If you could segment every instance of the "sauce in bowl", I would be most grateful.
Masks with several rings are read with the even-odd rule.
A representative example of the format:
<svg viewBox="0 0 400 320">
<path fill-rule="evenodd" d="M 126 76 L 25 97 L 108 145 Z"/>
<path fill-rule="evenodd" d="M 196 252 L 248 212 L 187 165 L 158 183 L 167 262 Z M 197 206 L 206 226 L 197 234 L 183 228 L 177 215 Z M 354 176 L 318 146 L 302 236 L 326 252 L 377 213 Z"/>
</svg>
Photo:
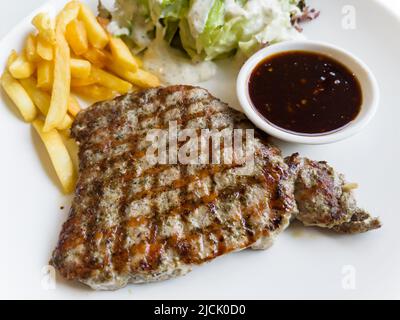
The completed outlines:
<svg viewBox="0 0 400 320">
<path fill-rule="evenodd" d="M 357 118 L 361 110 L 362 100 L 362 92 L 360 83 L 353 72 L 339 62 L 324 54 L 302 51 L 289 51 L 273 55 L 260 62 L 251 74 L 249 82 L 249 93 L 254 109 L 272 124 L 285 130 L 302 134 L 325 134 L 342 128 Z"/>
</svg>

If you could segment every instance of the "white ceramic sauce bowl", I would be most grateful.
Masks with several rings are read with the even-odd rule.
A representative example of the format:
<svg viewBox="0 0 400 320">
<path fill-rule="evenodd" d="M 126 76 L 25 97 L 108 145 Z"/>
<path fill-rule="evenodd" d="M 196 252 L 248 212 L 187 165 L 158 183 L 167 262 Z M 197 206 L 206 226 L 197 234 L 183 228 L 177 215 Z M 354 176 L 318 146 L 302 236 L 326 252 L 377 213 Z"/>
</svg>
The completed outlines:
<svg viewBox="0 0 400 320">
<path fill-rule="evenodd" d="M 269 46 L 259 51 L 249 58 L 242 68 L 237 79 L 237 95 L 240 103 L 247 117 L 259 128 L 275 138 L 290 142 L 306 144 L 326 144 L 336 142 L 347 138 L 361 131 L 369 123 L 376 113 L 379 103 L 379 88 L 375 77 L 367 65 L 350 53 L 340 48 L 326 43 L 320 42 L 303 40 L 299 41 L 289 41 Z M 270 56 L 280 53 L 290 51 L 302 51 L 318 53 L 326 55 L 341 63 L 354 73 L 361 86 L 362 94 L 362 101 L 361 110 L 357 117 L 347 125 L 334 131 L 321 134 L 306 134 L 293 132 L 277 127 L 264 118 L 255 108 L 251 100 L 249 92 L 249 81 L 252 73 L 257 66 L 264 60 Z"/>
</svg>

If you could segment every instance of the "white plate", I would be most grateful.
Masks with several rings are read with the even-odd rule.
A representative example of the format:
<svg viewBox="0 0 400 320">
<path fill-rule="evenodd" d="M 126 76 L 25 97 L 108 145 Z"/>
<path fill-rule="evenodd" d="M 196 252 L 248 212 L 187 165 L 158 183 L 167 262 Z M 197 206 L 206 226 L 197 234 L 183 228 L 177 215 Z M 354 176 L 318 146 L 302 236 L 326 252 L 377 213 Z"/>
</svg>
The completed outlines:
<svg viewBox="0 0 400 320">
<path fill-rule="evenodd" d="M 349 181 L 358 181 L 361 187 L 357 193 L 360 204 L 382 218 L 384 226 L 381 230 L 355 236 L 342 236 L 294 225 L 281 236 L 273 248 L 266 252 L 247 251 L 227 256 L 195 270 L 185 277 L 161 283 L 128 287 L 116 292 L 94 292 L 81 285 L 66 282 L 58 276 L 55 289 L 48 285 L 43 273 L 57 240 L 61 225 L 67 219 L 69 200 L 60 194 L 54 173 L 44 150 L 30 126 L 23 123 L 6 97 L 1 92 L 0 109 L 0 212 L 1 216 L 0 231 L 0 298 L 34 298 L 165 299 L 200 299 L 211 298 L 262 299 L 285 298 L 400 298 L 400 261 L 399 238 L 400 215 L 396 204 L 400 197 L 399 142 L 400 110 L 398 99 L 400 90 L 399 67 L 400 47 L 396 36 L 400 33 L 400 21 L 376 1 L 354 0 L 316 1 L 308 1 L 323 12 L 318 20 L 306 26 L 305 33 L 311 39 L 327 41 L 351 51 L 367 63 L 375 73 L 380 84 L 382 97 L 380 109 L 375 119 L 362 133 L 346 141 L 326 146 L 305 146 L 281 144 L 286 155 L 297 151 L 314 159 L 327 160 L 337 169 L 346 173 Z M 0 66 L 2 70 L 9 50 L 21 48 L 23 38 L 31 29 L 29 16 L 0 43 Z M 218 77 L 205 85 L 217 96 L 236 106 L 234 78 L 227 73 L 220 73 Z M 350 5 L 356 10 L 356 30 L 342 29 L 343 8 Z M 60 9 L 64 1 L 53 1 L 46 6 L 50 10 Z M 87 0 L 94 7 L 97 1 Z M 64 205 L 67 209 L 59 210 Z"/>
</svg>

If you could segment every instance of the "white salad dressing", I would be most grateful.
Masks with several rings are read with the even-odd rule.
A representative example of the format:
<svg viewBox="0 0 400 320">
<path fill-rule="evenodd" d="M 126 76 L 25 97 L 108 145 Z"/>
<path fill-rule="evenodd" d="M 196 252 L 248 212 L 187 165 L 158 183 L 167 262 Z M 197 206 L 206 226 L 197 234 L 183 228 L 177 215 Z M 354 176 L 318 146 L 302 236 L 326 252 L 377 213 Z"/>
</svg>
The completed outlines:
<svg viewBox="0 0 400 320">
<path fill-rule="evenodd" d="M 123 36 L 129 36 L 130 34 L 130 32 L 128 28 L 123 27 L 121 28 L 118 23 L 119 22 L 113 21 L 112 21 L 108 24 L 107 28 L 108 32 L 118 37 Z"/>
<path fill-rule="evenodd" d="M 194 85 L 211 79 L 216 73 L 217 68 L 215 63 L 210 61 L 195 63 L 189 59 L 180 51 L 172 48 L 159 36 L 158 36 L 149 46 L 144 55 L 143 60 L 145 69 L 157 75 L 162 82 L 162 83 L 171 85 L 184 83 Z"/>
<path fill-rule="evenodd" d="M 235 1 L 237 0 L 226 0 L 225 3 L 225 11 L 227 16 L 235 17 L 240 16 L 244 16 L 246 15 L 246 11 Z"/>
<path fill-rule="evenodd" d="M 233 17 L 244 17 L 249 23 L 243 24 L 243 31 L 242 38 L 250 37 L 252 36 L 260 43 L 267 43 L 304 38 L 304 36 L 291 26 L 290 14 L 293 12 L 300 14 L 300 10 L 296 5 L 292 5 L 287 2 L 279 0 L 253 0 L 249 1 L 242 7 L 234 0 L 226 0 L 226 15 Z"/>
</svg>

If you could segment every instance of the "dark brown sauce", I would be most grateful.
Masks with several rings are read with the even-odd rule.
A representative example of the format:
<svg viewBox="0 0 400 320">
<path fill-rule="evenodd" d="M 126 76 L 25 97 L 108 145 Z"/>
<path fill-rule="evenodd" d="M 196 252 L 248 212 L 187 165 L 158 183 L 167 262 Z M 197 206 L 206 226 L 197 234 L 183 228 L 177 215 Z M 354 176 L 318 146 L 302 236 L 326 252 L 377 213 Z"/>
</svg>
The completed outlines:
<svg viewBox="0 0 400 320">
<path fill-rule="evenodd" d="M 360 112 L 362 103 L 362 93 L 360 83 L 353 73 L 339 62 L 323 54 L 301 51 L 290 51 L 271 56 L 260 63 L 252 73 L 249 83 L 249 91 L 252 102 L 257 111 L 266 119 L 274 125 L 293 132 L 308 134 L 321 134 L 333 131 L 345 126 L 356 118 Z"/>
</svg>

